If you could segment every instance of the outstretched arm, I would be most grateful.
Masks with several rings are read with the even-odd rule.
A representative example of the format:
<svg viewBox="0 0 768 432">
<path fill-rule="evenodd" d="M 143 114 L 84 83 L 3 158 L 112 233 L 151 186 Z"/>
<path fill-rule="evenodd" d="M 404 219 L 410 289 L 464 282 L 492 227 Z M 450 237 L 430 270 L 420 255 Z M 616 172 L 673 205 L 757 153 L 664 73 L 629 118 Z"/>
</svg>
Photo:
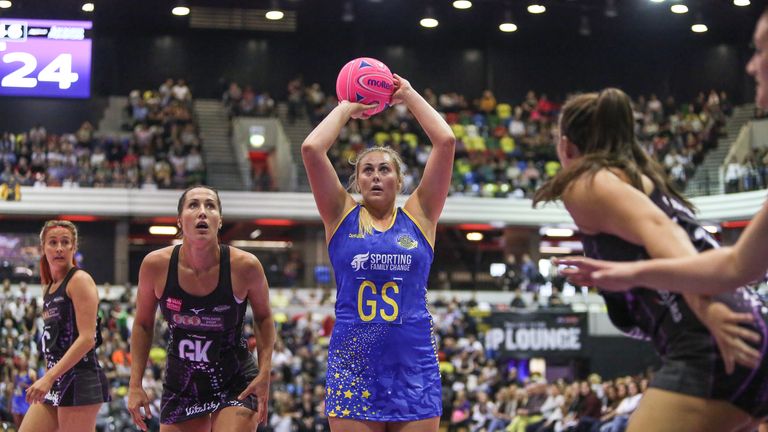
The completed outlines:
<svg viewBox="0 0 768 432">
<path fill-rule="evenodd" d="M 709 250 L 698 255 L 676 258 L 669 258 L 627 263 L 608 262 L 579 257 L 573 257 L 557 260 L 557 263 L 572 266 L 562 272 L 576 283 L 599 286 L 603 289 L 623 291 L 636 286 L 642 286 L 679 292 L 711 295 L 729 291 L 763 277 L 768 266 L 768 220 L 768 203 L 761 208 L 734 246 Z"/>
<path fill-rule="evenodd" d="M 605 170 L 596 174 L 593 180 L 586 178 L 577 181 L 564 193 L 564 202 L 577 224 L 586 232 L 601 232 L 615 235 L 627 241 L 644 247 L 652 258 L 692 257 L 698 254 L 686 233 L 651 202 L 647 196 L 624 181 L 614 173 Z M 743 341 L 754 341 L 758 334 L 739 327 L 739 323 L 753 322 L 752 315 L 735 313 L 721 303 L 713 302 L 707 297 L 691 294 L 682 294 L 690 308 L 715 337 L 726 364 L 726 369 L 730 374 L 736 361 L 747 366 L 756 366 L 760 360 L 760 353 Z M 634 281 L 633 286 L 643 286 Z M 668 290 L 671 286 L 659 287 Z"/>
</svg>

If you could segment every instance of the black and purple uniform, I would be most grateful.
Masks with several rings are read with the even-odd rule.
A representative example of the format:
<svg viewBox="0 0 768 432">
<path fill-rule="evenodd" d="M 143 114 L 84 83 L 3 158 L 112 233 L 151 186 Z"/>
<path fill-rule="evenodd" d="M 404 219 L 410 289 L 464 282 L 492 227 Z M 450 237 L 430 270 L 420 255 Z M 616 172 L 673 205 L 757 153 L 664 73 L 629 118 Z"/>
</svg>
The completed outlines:
<svg viewBox="0 0 768 432">
<path fill-rule="evenodd" d="M 97 319 L 96 331 L 94 336 L 96 343 L 94 347 L 70 369 L 64 373 L 56 380 L 44 399 L 44 403 L 58 407 L 81 406 L 102 403 L 110 400 L 107 378 L 98 362 L 96 350 L 101 344 L 100 323 Z M 58 363 L 79 335 L 76 320 L 76 314 L 72 300 L 66 293 L 67 284 L 78 269 L 74 266 L 67 274 L 58 288 L 54 291 L 50 292 L 51 283 L 44 289 L 43 306 L 44 330 L 41 341 L 43 354 L 49 369 Z"/>
<path fill-rule="evenodd" d="M 696 397 L 728 401 L 756 418 L 768 416 L 768 362 L 763 361 L 757 370 L 739 366 L 731 376 L 726 374 L 723 360 L 714 338 L 689 307 L 681 294 L 638 287 L 626 292 L 620 293 L 602 292 L 611 321 L 621 330 L 631 336 L 651 340 L 662 360 L 662 364 L 649 386 Z M 754 323 L 745 327 L 757 332 L 762 336 L 760 343 L 754 346 L 765 357 L 768 346 L 768 308 L 751 288 L 741 287 L 732 291 L 715 296 L 715 300 L 722 302 L 735 312 L 748 313 L 754 315 Z M 675 199 L 664 195 L 656 189 L 649 197 L 667 216 L 685 230 L 694 246 L 700 251 L 720 247 L 710 234 L 700 226 L 692 212 Z M 644 248 L 615 236 L 602 234 L 582 236 L 585 252 L 588 257 L 612 261 L 634 261 L 651 259 Z"/>
<path fill-rule="evenodd" d="M 250 395 L 242 402 L 236 398 L 258 374 L 256 362 L 248 350 L 243 334 L 243 322 L 247 306 L 246 302 L 235 297 L 232 288 L 230 269 L 230 252 L 228 246 L 220 245 L 220 266 L 218 283 L 214 291 L 205 296 L 194 296 L 183 290 L 178 281 L 178 270 L 179 246 L 174 247 L 170 261 L 166 284 L 160 302 L 160 307 L 169 327 L 170 337 L 167 349 L 167 362 L 160 418 L 163 424 L 179 423 L 232 406 L 243 406 L 256 410 L 256 396 Z"/>
</svg>

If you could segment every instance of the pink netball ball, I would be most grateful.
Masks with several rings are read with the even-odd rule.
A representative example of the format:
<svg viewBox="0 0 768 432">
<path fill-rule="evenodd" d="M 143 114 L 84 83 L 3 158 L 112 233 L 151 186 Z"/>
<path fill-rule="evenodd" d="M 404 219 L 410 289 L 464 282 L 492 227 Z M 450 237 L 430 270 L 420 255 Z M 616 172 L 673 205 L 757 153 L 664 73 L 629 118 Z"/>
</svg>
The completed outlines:
<svg viewBox="0 0 768 432">
<path fill-rule="evenodd" d="M 368 117 L 384 111 L 390 104 L 394 88 L 394 78 L 388 67 L 382 62 L 372 58 L 362 57 L 349 61 L 338 74 L 336 86 L 337 97 L 339 101 L 345 100 L 365 104 L 377 103 L 377 106 L 364 112 Z"/>
</svg>

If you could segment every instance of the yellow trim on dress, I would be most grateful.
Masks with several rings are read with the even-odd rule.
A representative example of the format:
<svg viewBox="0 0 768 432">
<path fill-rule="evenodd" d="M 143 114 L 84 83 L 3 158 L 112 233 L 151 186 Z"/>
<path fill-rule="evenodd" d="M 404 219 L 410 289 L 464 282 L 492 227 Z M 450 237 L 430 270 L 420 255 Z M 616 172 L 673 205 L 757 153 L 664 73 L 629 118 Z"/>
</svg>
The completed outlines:
<svg viewBox="0 0 768 432">
<path fill-rule="evenodd" d="M 423 228 L 419 223 L 405 208 L 401 207 L 401 208 L 403 212 L 417 227 L 421 232 L 424 237 L 430 245 L 434 252 L 434 246 L 433 241 L 430 241 L 430 237 L 428 236 Z"/>
<path fill-rule="evenodd" d="M 330 240 L 332 240 L 340 226 L 346 219 L 353 210 L 354 210 L 361 205 L 360 204 L 356 204 L 345 212 L 336 226 L 333 230 L 330 237 L 329 238 L 328 242 L 330 245 Z"/>
</svg>

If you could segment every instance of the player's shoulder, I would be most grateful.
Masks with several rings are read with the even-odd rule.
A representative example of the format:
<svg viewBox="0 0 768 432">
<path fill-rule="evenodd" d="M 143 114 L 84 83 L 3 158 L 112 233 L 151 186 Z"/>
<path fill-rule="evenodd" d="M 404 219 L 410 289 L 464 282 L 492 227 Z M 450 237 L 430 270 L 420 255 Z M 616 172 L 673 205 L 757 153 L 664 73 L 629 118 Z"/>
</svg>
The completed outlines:
<svg viewBox="0 0 768 432">
<path fill-rule="evenodd" d="M 151 252 L 145 257 L 141 264 L 142 270 L 148 270 L 153 271 L 167 268 L 171 258 L 174 246 L 169 246 Z"/>
</svg>

